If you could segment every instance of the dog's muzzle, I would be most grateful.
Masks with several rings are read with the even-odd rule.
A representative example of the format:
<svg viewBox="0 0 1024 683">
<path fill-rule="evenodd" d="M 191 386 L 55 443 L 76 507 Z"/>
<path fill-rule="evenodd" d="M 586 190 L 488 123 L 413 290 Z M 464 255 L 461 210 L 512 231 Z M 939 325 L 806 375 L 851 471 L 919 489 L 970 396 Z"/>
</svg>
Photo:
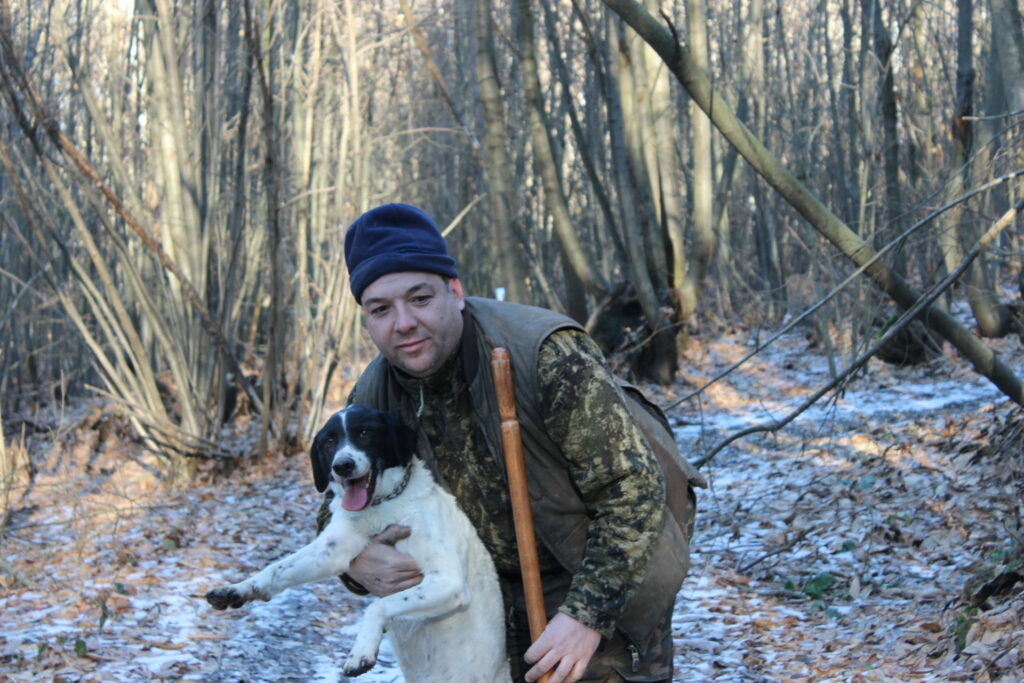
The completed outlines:
<svg viewBox="0 0 1024 683">
<path fill-rule="evenodd" d="M 356 468 L 356 464 L 354 460 L 348 456 L 339 460 L 335 460 L 332 464 L 332 471 L 339 477 L 343 479 L 351 478 Z"/>
</svg>

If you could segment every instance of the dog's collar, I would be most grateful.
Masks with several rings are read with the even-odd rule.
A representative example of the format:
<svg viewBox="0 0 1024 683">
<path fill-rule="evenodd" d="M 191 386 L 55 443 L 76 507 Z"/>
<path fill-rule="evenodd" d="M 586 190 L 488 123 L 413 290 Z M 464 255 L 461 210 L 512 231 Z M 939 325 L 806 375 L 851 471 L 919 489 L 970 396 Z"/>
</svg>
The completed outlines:
<svg viewBox="0 0 1024 683">
<path fill-rule="evenodd" d="M 393 499 L 402 493 L 410 481 L 412 470 L 412 464 L 411 464 L 405 468 L 405 469 L 403 478 L 391 492 L 385 496 L 379 497 L 375 497 L 370 506 L 375 506 L 386 501 Z"/>
</svg>

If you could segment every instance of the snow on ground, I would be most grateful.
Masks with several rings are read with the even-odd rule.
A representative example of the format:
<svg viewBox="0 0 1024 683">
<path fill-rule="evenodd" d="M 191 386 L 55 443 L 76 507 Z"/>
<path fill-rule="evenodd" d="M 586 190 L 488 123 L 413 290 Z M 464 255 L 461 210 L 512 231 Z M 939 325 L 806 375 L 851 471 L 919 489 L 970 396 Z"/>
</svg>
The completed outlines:
<svg viewBox="0 0 1024 683">
<path fill-rule="evenodd" d="M 900 370 L 872 362 L 839 398 L 815 406 L 779 433 L 752 435 L 725 448 L 705 469 L 712 486 L 701 493 L 690 575 L 678 599 L 675 617 L 676 681 L 759 681 L 992 680 L 1020 665 L 1020 595 L 1002 612 L 968 613 L 958 601 L 966 579 L 990 566 L 1010 535 L 1004 531 L 1020 510 L 1018 483 L 979 449 L 987 426 L 1010 412 L 996 389 L 955 362 Z M 218 485 L 196 486 L 180 492 L 115 491 L 108 509 L 84 506 L 87 478 L 59 483 L 22 501 L 0 549 L 0 680 L 35 681 L 344 681 L 340 672 L 363 601 L 333 581 L 287 591 L 272 600 L 226 613 L 215 612 L 198 596 L 213 586 L 237 580 L 310 540 L 317 501 L 304 455 L 244 466 Z M 671 414 L 682 449 L 693 459 L 738 429 L 779 419 L 827 379 L 827 364 L 799 337 L 791 336 Z M 686 360 L 687 381 L 696 387 L 749 351 L 750 341 L 735 335 L 696 348 Z M 376 669 L 357 680 L 376 683 L 403 681 L 388 649 Z M 966 655 L 956 659 L 952 643 L 958 628 L 967 639 Z M 655 394 L 664 405 L 686 390 Z M 1016 649 L 1001 645 L 1016 628 Z"/>
</svg>

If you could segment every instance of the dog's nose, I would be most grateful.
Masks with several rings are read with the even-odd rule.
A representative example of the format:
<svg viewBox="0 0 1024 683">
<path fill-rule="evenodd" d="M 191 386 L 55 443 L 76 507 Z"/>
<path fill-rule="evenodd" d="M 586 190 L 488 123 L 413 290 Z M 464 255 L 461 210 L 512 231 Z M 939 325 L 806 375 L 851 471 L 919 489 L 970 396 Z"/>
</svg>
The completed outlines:
<svg viewBox="0 0 1024 683">
<path fill-rule="evenodd" d="M 346 458 L 339 461 L 335 461 L 332 466 L 333 471 L 340 477 L 345 478 L 349 477 L 355 469 L 355 463 L 351 458 Z"/>
</svg>

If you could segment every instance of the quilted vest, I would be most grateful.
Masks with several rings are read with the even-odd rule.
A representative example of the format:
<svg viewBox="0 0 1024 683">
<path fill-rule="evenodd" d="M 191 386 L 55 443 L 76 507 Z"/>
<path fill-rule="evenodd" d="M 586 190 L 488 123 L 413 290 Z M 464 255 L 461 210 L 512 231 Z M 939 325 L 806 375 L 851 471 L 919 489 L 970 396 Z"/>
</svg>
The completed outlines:
<svg viewBox="0 0 1024 683">
<path fill-rule="evenodd" d="M 576 572 L 582 564 L 589 522 L 587 512 L 572 483 L 564 456 L 544 430 L 544 413 L 536 371 L 540 346 L 548 336 L 559 329 L 584 329 L 573 320 L 550 310 L 467 296 L 462 343 L 462 362 L 476 414 L 489 448 L 504 474 L 499 413 L 490 363 L 490 350 L 500 346 L 509 350 L 534 524 L 537 537 L 568 572 Z M 665 415 L 634 386 L 619 380 L 626 403 L 659 460 L 665 476 L 667 498 L 658 539 L 643 580 L 626 604 L 617 627 L 637 647 L 645 651 L 651 631 L 664 620 L 687 573 L 689 562 L 688 547 L 695 511 L 693 485 L 706 486 L 702 476 L 679 454 Z M 415 401 L 396 382 L 386 359 L 379 355 L 364 371 L 353 392 L 352 401 L 399 414 L 409 425 L 417 425 Z M 427 439 L 420 431 L 419 455 L 437 472 Z"/>
</svg>

